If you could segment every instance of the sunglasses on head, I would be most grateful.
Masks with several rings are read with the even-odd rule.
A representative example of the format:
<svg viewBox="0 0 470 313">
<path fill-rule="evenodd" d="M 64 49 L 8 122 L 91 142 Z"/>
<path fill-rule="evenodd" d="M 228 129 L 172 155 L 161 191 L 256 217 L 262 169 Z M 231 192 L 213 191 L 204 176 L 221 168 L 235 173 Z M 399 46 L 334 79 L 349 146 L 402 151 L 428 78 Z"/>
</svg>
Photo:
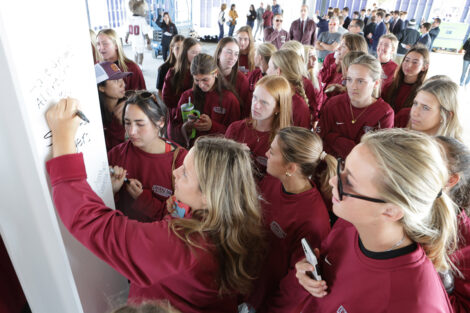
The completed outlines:
<svg viewBox="0 0 470 313">
<path fill-rule="evenodd" d="M 129 90 L 125 92 L 125 97 L 128 98 L 135 95 L 142 99 L 154 98 L 154 94 L 145 90 Z"/>
</svg>

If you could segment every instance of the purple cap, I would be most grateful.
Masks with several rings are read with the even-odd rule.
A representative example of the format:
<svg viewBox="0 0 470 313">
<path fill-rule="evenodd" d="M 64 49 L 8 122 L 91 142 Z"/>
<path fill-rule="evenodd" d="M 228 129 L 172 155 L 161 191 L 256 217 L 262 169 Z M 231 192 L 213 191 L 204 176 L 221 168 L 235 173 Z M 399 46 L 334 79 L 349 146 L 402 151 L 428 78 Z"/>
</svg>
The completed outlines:
<svg viewBox="0 0 470 313">
<path fill-rule="evenodd" d="M 128 76 L 132 74 L 131 72 L 122 72 L 116 64 L 112 62 L 100 62 L 102 63 L 95 64 L 95 72 L 97 83 L 98 84 L 104 81 L 109 80 L 117 80 Z"/>
</svg>

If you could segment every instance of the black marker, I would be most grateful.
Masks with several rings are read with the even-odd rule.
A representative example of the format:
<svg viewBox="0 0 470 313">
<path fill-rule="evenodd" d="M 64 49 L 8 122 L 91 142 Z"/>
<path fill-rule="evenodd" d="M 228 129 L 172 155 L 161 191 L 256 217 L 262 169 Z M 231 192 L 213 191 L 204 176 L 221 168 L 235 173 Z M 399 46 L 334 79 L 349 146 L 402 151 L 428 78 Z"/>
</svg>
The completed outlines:
<svg viewBox="0 0 470 313">
<path fill-rule="evenodd" d="M 87 123 L 91 123 L 89 121 L 82 111 L 78 110 L 77 110 L 75 114 L 77 116 L 81 119 Z"/>
<path fill-rule="evenodd" d="M 129 184 L 130 182 L 128 178 L 126 176 L 124 179 L 124 183 Z M 110 172 L 113 176 L 115 173 L 115 172 L 113 168 L 110 168 Z"/>
</svg>

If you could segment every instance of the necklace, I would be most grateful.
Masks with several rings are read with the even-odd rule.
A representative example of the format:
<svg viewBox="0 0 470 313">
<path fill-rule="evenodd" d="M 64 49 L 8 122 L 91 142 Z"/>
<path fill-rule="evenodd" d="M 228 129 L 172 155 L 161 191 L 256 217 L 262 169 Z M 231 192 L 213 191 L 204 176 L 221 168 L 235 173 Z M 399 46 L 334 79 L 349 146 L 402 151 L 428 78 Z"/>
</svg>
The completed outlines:
<svg viewBox="0 0 470 313">
<path fill-rule="evenodd" d="M 353 124 L 357 123 L 356 122 L 363 113 L 367 110 L 370 105 L 363 109 L 359 115 L 355 118 L 353 112 L 352 105 L 350 102 L 350 110 L 352 118 L 351 123 Z"/>
<path fill-rule="evenodd" d="M 405 238 L 405 234 L 403 234 L 403 237 L 393 246 L 389 249 L 384 252 L 388 252 L 398 247 L 404 242 Z"/>
</svg>

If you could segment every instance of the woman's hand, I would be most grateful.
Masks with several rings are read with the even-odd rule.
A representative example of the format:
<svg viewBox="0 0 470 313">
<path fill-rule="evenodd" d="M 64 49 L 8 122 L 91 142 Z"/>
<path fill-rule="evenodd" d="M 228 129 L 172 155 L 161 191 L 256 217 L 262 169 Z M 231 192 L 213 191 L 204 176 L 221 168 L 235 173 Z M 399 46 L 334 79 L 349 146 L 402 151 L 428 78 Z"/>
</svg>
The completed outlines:
<svg viewBox="0 0 470 313">
<path fill-rule="evenodd" d="M 113 194 L 116 194 L 121 188 L 123 184 L 127 174 L 127 171 L 121 167 L 117 166 L 113 166 L 115 167 L 109 167 L 112 169 L 111 180 L 113 192 Z"/>
<path fill-rule="evenodd" d="M 325 92 L 326 94 L 330 94 L 337 93 L 337 94 L 346 92 L 347 90 L 347 88 L 346 87 L 339 84 L 330 84 L 325 88 Z"/>
<path fill-rule="evenodd" d="M 76 153 L 75 139 L 75 135 L 80 124 L 80 120 L 76 113 L 79 109 L 79 101 L 71 98 L 65 98 L 67 99 L 62 99 L 56 104 L 50 107 L 46 113 L 46 119 L 52 135 L 52 147 L 53 157 L 57 157 L 62 155 Z"/>
<path fill-rule="evenodd" d="M 126 189 L 127 191 L 131 196 L 134 200 L 138 198 L 142 193 L 143 191 L 143 187 L 141 183 L 141 182 L 136 179 L 129 179 L 129 183 L 126 185 Z"/>
<path fill-rule="evenodd" d="M 212 127 L 212 123 L 211 119 L 208 115 L 204 114 L 202 114 L 199 119 L 198 119 L 194 125 L 195 129 L 199 131 L 209 131 Z"/>
<path fill-rule="evenodd" d="M 307 273 L 314 271 L 314 267 L 309 263 L 304 259 L 296 263 L 295 268 L 296 266 L 296 276 L 298 280 L 300 285 L 311 294 L 317 298 L 321 298 L 327 295 L 327 285 L 324 280 L 318 281 L 310 277 Z M 318 249 L 315 249 L 315 254 L 319 255 L 318 254 Z"/>
</svg>

